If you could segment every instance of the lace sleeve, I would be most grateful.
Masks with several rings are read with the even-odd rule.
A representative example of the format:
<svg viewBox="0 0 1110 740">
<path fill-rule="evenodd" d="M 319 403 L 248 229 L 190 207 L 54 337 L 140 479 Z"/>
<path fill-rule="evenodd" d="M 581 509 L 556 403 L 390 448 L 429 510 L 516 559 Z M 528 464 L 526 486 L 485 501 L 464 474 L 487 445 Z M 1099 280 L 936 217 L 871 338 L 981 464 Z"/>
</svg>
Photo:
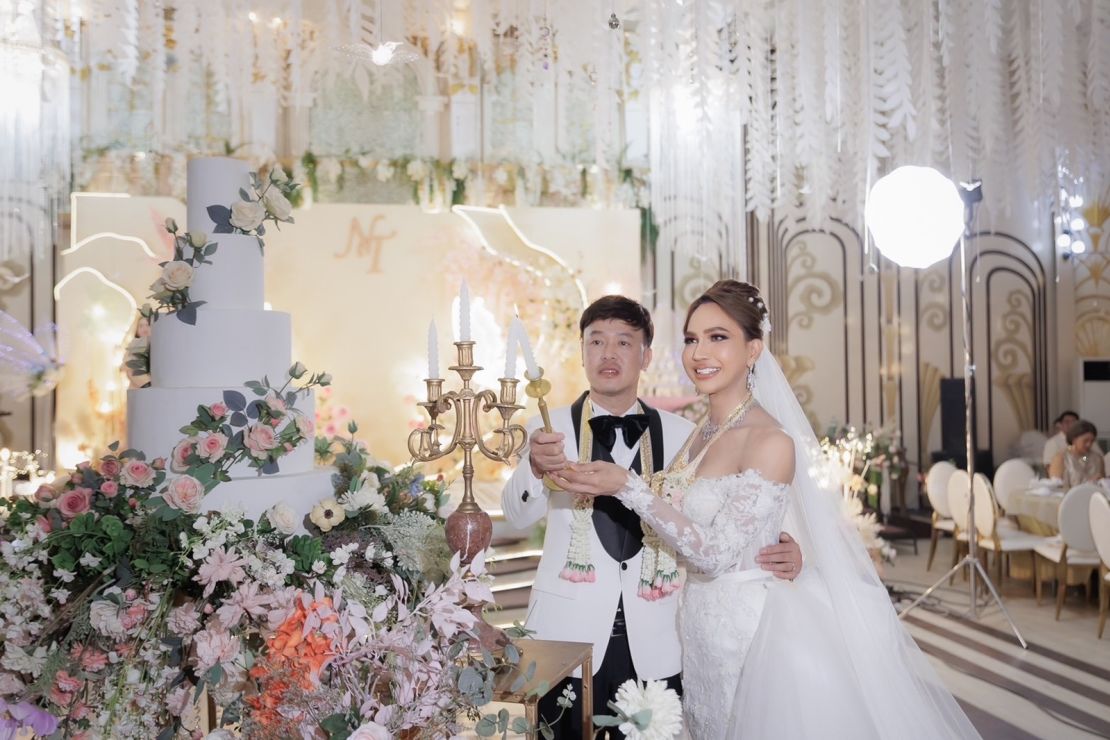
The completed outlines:
<svg viewBox="0 0 1110 740">
<path fill-rule="evenodd" d="M 629 476 L 629 481 L 616 496 L 623 505 L 635 512 L 656 531 L 663 540 L 698 570 L 711 576 L 716 576 L 729 570 L 739 561 L 759 531 L 759 520 L 754 505 L 759 496 L 737 495 L 738 491 L 724 497 L 723 504 L 708 526 L 693 521 L 669 503 L 653 494 L 643 479 L 637 476 Z M 734 477 L 714 483 L 739 488 L 743 485 L 743 477 Z"/>
</svg>

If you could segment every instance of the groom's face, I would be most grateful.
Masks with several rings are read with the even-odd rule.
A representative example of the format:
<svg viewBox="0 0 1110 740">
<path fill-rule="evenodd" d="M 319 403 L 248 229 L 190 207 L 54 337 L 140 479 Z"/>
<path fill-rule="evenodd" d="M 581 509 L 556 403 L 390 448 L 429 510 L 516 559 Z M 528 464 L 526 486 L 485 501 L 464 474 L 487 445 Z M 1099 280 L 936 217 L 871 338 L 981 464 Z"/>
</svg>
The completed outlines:
<svg viewBox="0 0 1110 740">
<path fill-rule="evenodd" d="M 635 394 L 641 371 L 649 366 L 652 354 L 650 348 L 646 346 L 644 331 L 618 319 L 605 319 L 593 322 L 583 331 L 582 348 L 583 364 L 591 390 L 608 395 L 616 395 L 631 391 Z"/>
</svg>

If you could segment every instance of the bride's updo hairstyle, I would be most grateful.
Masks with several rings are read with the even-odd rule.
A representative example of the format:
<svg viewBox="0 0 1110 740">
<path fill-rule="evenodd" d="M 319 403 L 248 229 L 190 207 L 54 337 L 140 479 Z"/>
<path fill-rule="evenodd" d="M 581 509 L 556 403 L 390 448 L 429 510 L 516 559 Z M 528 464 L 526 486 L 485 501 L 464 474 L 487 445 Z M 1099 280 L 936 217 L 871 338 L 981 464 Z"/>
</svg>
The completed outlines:
<svg viewBox="0 0 1110 740">
<path fill-rule="evenodd" d="M 762 327 L 767 314 L 767 310 L 758 289 L 751 284 L 726 278 L 715 283 L 704 293 L 692 302 L 688 310 L 683 330 L 686 331 L 693 313 L 701 306 L 707 303 L 714 303 L 727 313 L 742 329 L 747 340 L 763 339 L 764 332 Z"/>
</svg>

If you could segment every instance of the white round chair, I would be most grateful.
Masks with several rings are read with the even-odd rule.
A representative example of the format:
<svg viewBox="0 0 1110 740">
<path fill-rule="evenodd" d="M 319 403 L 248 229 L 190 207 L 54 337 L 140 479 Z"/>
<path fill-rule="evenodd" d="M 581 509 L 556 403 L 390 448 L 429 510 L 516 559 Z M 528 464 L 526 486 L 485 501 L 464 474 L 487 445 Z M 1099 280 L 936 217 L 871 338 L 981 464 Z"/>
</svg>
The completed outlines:
<svg viewBox="0 0 1110 740">
<path fill-rule="evenodd" d="M 1026 490 L 1035 478 L 1036 474 L 1033 468 L 1028 463 L 1021 459 L 1011 459 L 1002 463 L 997 470 L 994 477 L 993 488 L 998 503 L 1004 512 L 1009 513 L 1012 508 L 1011 502 L 1013 494 Z"/>
<path fill-rule="evenodd" d="M 1004 572 L 1004 561 L 1010 553 L 1034 551 L 1036 547 L 1044 543 L 1046 538 L 1018 530 L 1011 521 L 1000 518 L 997 503 L 989 480 L 984 474 L 976 473 L 974 477 L 974 494 L 975 526 L 979 536 L 978 544 L 985 550 L 995 554 L 997 580 L 1001 582 Z"/>
<path fill-rule="evenodd" d="M 1035 586 L 1039 604 L 1041 589 L 1041 581 L 1036 563 L 1037 558 L 1042 558 L 1057 565 L 1056 585 L 1057 591 L 1056 619 L 1058 621 L 1066 595 L 1068 567 L 1084 569 L 1083 583 L 1089 583 L 1090 572 L 1099 566 L 1100 562 L 1091 528 L 1090 511 L 1090 501 L 1093 495 L 1102 495 L 1101 490 L 1097 485 L 1087 483 L 1076 486 L 1068 491 L 1060 505 L 1058 518 L 1059 536 L 1047 539 L 1035 548 Z"/>
<path fill-rule="evenodd" d="M 948 480 L 947 493 L 948 506 L 955 526 L 953 534 L 955 540 L 955 544 L 952 565 L 955 566 L 969 542 L 969 531 L 968 516 L 970 500 L 970 480 L 966 471 L 957 469 L 951 475 Z"/>
<path fill-rule="evenodd" d="M 1093 495 L 1089 503 L 1089 514 L 1092 537 L 1101 560 L 1099 586 L 1099 620 L 1097 634 L 1100 640 L 1102 636 L 1110 607 L 1110 502 L 1105 495 Z"/>
<path fill-rule="evenodd" d="M 948 504 L 948 483 L 951 476 L 956 470 L 955 466 L 947 461 L 941 461 L 934 464 L 927 473 L 925 481 L 926 494 L 933 511 L 931 531 L 931 543 L 927 566 L 927 570 L 931 569 L 941 532 L 953 533 L 955 526 Z"/>
</svg>

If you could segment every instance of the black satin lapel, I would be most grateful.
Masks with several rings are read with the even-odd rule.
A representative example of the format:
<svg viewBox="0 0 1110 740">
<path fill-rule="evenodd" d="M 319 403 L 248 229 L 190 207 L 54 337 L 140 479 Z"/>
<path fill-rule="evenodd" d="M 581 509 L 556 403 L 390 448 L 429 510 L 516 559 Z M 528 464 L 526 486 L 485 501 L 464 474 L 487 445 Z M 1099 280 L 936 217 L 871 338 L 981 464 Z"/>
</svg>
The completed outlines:
<svg viewBox="0 0 1110 740">
<path fill-rule="evenodd" d="M 657 473 L 664 470 L 666 465 L 665 446 L 661 417 L 660 413 L 640 400 L 641 406 L 649 418 L 649 432 L 652 448 L 652 470 Z"/>
</svg>

